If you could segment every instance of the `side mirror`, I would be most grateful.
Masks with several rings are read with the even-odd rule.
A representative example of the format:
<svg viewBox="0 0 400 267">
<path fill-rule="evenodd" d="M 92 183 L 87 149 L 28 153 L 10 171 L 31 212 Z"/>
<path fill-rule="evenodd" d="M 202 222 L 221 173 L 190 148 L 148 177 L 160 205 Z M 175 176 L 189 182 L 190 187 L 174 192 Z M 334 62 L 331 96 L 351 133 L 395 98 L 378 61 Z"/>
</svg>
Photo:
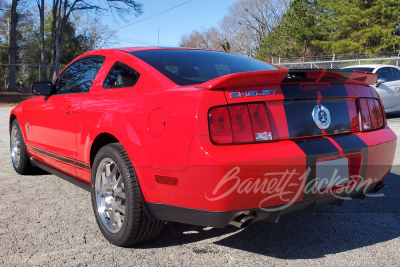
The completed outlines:
<svg viewBox="0 0 400 267">
<path fill-rule="evenodd" d="M 34 82 L 31 87 L 31 93 L 35 95 L 37 95 L 50 96 L 52 92 L 52 83 L 50 82 Z"/>
<path fill-rule="evenodd" d="M 377 87 L 381 84 L 385 83 L 387 80 L 384 78 L 381 78 L 377 79 L 376 85 Z"/>
</svg>

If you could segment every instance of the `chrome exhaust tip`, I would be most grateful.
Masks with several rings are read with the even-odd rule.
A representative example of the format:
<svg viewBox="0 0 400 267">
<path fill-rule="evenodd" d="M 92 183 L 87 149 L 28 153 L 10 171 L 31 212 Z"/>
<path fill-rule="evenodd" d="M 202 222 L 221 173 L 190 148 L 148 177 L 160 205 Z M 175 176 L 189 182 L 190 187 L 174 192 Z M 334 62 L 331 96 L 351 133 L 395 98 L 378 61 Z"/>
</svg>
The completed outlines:
<svg viewBox="0 0 400 267">
<path fill-rule="evenodd" d="M 251 211 L 246 211 L 248 212 L 244 212 L 240 213 L 233 218 L 229 223 L 229 224 L 242 229 L 247 227 L 255 221 L 255 213 Z"/>
<path fill-rule="evenodd" d="M 374 187 L 370 192 L 372 193 L 376 193 L 383 189 L 385 187 L 385 183 L 383 181 L 381 182 Z"/>
</svg>

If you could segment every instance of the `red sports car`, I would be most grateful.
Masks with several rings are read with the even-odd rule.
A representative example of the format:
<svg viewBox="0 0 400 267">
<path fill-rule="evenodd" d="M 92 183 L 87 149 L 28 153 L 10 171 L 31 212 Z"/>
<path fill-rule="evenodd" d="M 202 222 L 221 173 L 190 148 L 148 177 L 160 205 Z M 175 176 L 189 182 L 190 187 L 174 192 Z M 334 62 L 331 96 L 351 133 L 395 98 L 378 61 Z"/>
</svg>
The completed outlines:
<svg viewBox="0 0 400 267">
<path fill-rule="evenodd" d="M 390 171 L 394 157 L 397 136 L 388 128 L 380 99 L 371 84 L 375 83 L 376 75 L 368 72 L 337 70 L 289 70 L 260 61 L 222 52 L 177 48 L 146 48 L 99 49 L 83 54 L 67 66 L 53 82 L 37 82 L 32 85 L 32 93 L 40 96 L 23 102 L 12 111 L 10 117 L 10 140 L 12 164 L 18 174 L 29 174 L 36 166 L 91 191 L 93 208 L 100 230 L 112 244 L 123 246 L 148 240 L 160 232 L 165 221 L 169 221 L 221 228 L 229 224 L 244 228 L 254 221 L 276 222 L 282 214 L 295 211 L 313 212 L 318 205 L 325 204 L 341 205 L 346 197 L 364 198 L 368 192 L 376 192 L 384 186 L 384 180 Z"/>
</svg>

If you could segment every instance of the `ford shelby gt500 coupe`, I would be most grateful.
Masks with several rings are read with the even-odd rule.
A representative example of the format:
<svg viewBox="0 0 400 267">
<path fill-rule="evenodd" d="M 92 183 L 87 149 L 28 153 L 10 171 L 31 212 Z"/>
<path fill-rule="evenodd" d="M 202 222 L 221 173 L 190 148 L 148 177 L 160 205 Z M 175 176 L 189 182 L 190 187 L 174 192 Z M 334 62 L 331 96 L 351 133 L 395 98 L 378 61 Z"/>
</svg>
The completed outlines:
<svg viewBox="0 0 400 267">
<path fill-rule="evenodd" d="M 364 198 L 368 192 L 376 192 L 382 188 L 392 165 L 397 137 L 387 125 L 381 102 L 375 90 L 368 85 L 376 83 L 376 74 L 359 71 L 333 70 L 287 70 L 261 61 L 221 52 L 175 48 L 146 48 L 100 49 L 83 54 L 67 66 L 53 82 L 37 82 L 32 85 L 32 93 L 39 96 L 19 104 L 10 114 L 10 140 L 12 164 L 18 174 L 27 174 L 38 167 L 74 183 L 90 191 L 94 213 L 101 232 L 113 244 L 123 246 L 144 241 L 154 237 L 160 232 L 165 221 L 169 221 L 221 228 L 229 224 L 244 228 L 254 221 L 276 222 L 282 214 L 295 211 L 313 212 L 316 206 L 323 204 L 341 205 L 346 197 Z"/>
</svg>

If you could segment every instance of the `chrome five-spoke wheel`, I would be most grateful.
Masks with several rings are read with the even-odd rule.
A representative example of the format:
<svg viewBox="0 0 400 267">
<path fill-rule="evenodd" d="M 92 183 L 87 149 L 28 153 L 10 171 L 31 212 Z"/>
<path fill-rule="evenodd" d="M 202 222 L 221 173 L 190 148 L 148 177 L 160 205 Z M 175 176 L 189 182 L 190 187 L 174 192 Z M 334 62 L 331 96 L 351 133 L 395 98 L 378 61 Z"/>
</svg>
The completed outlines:
<svg viewBox="0 0 400 267">
<path fill-rule="evenodd" d="M 10 138 L 10 151 L 12 163 L 14 168 L 16 172 L 22 175 L 31 174 L 35 170 L 31 164 L 29 160 L 29 155 L 26 149 L 25 141 L 21 129 L 20 125 L 17 119 L 14 119 L 11 125 Z"/>
<path fill-rule="evenodd" d="M 92 199 L 92 204 L 96 220 L 102 233 L 108 241 L 117 246 L 126 246 L 146 241 L 158 235 L 163 227 L 164 222 L 149 217 L 145 209 L 136 173 L 128 154 L 120 143 L 112 143 L 104 146 L 97 152 L 93 162 L 91 181 L 92 187 L 91 191 Z"/>
<path fill-rule="evenodd" d="M 126 205 L 125 202 L 125 187 L 121 172 L 113 160 L 109 158 L 104 158 L 98 166 L 96 174 L 95 192 L 96 196 L 97 210 L 104 226 L 112 233 L 118 232 L 121 228 L 124 222 Z"/>
<path fill-rule="evenodd" d="M 15 125 L 13 125 L 11 132 L 10 141 L 10 145 L 12 162 L 15 168 L 18 168 L 20 163 L 21 155 L 21 151 L 20 136 L 18 127 Z"/>
</svg>

